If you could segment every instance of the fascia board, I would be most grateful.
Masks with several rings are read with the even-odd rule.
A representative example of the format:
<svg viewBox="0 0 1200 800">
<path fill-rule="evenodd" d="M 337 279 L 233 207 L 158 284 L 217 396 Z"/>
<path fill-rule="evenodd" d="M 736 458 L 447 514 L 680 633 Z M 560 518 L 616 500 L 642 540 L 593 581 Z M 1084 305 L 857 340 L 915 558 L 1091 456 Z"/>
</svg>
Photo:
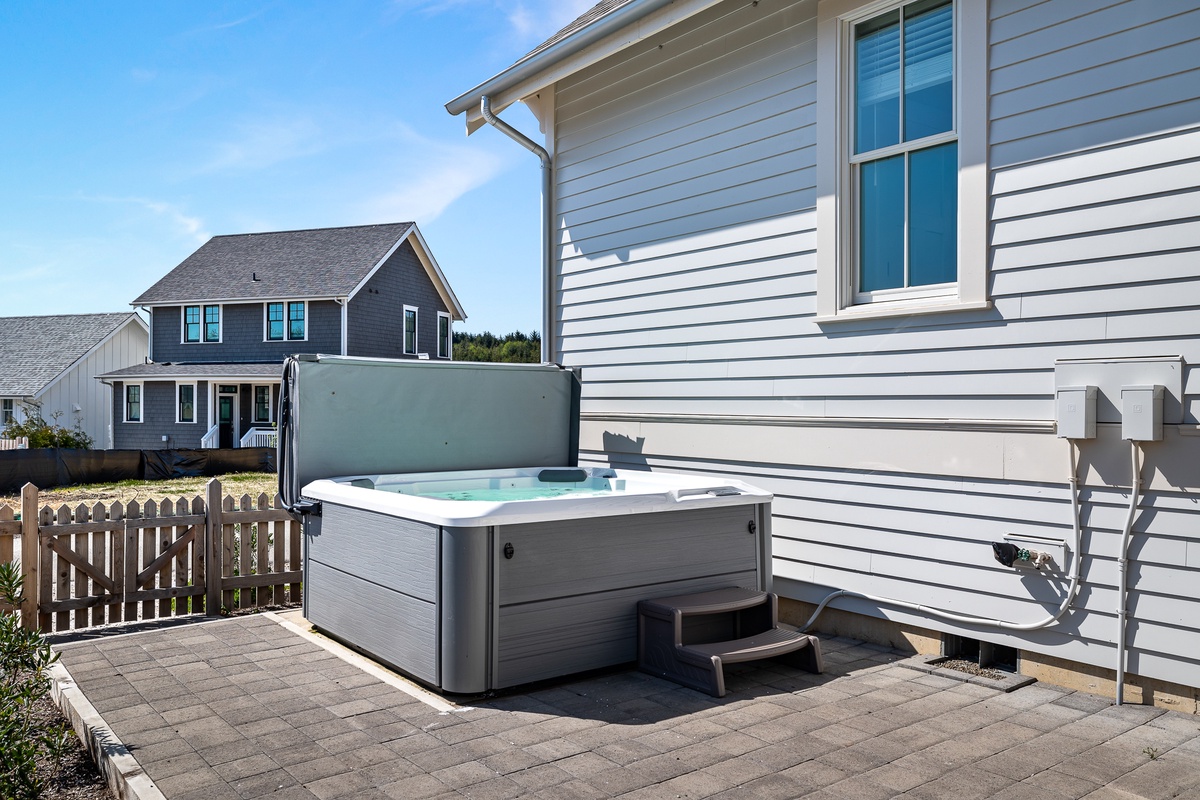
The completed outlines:
<svg viewBox="0 0 1200 800">
<path fill-rule="evenodd" d="M 466 319 L 466 314 L 455 294 L 419 230 L 414 223 L 406 238 L 411 239 L 414 246 L 414 250 L 429 276 L 434 283 L 446 307 L 451 311 L 452 317 L 455 321 L 462 321 Z"/>
<path fill-rule="evenodd" d="M 716 4 L 721 0 L 635 0 L 542 52 L 503 71 L 446 104 L 447 111 L 452 115 L 465 113 L 468 135 L 485 124 L 479 107 L 481 96 L 486 95 L 491 99 L 492 112 L 499 113 L 509 106 L 570 75 L 616 53 Z"/>
</svg>

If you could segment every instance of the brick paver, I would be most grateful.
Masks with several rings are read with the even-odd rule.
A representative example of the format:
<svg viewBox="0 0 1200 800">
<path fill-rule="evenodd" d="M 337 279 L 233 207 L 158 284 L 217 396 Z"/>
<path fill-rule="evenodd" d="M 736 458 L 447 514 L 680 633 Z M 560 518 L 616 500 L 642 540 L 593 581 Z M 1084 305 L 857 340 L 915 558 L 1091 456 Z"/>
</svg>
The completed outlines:
<svg viewBox="0 0 1200 800">
<path fill-rule="evenodd" d="M 903 654 L 848 639 L 823 638 L 827 674 L 815 676 L 769 662 L 735 666 L 727 671 L 728 696 L 718 699 L 627 669 L 585 676 L 438 711 L 262 615 L 59 644 L 62 661 L 84 694 L 169 800 L 272 797 L 278 800 L 349 797 L 382 800 L 402 798 L 737 798 L 928 798 L 1036 800 L 1089 797 L 1200 797 L 1200 718 L 1146 707 L 1115 707 L 1102 698 L 1033 684 L 1010 694 L 906 668 Z"/>
</svg>

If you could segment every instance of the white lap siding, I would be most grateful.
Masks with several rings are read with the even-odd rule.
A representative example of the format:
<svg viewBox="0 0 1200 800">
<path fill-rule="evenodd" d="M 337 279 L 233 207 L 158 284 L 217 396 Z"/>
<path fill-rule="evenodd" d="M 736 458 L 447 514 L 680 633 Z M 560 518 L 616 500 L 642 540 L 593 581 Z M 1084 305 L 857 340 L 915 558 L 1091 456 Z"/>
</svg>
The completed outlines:
<svg viewBox="0 0 1200 800">
<path fill-rule="evenodd" d="M 1200 363 L 1200 69 L 1200 11 L 1183 0 L 1131 0 L 1083 10 L 1075 3 L 991 2 L 989 13 L 989 238 L 989 310 L 821 325 L 816 321 L 815 140 L 816 102 L 816 2 L 722 3 L 556 85 L 555 124 L 559 357 L 583 370 L 584 456 L 587 460 L 739 475 L 776 491 L 775 568 L 784 595 L 814 601 L 831 587 L 849 588 L 968 613 L 1028 621 L 1055 607 L 1064 581 L 1014 573 L 993 562 L 988 544 L 1011 531 L 1070 538 L 1066 445 L 1052 434 L 1055 359 L 1176 354 Z M 1184 425 L 1170 425 L 1164 442 L 1146 446 L 1148 486 L 1132 547 L 1130 671 L 1200 687 L 1200 520 L 1187 493 L 1200 485 L 1198 420 L 1200 379 L 1184 375 Z M 1116 553 L 1130 478 L 1126 448 L 1110 428 L 1085 449 L 1083 610 L 1042 633 L 1002 635 L 866 603 L 845 603 L 854 610 L 1112 667 L 1116 601 Z"/>
</svg>

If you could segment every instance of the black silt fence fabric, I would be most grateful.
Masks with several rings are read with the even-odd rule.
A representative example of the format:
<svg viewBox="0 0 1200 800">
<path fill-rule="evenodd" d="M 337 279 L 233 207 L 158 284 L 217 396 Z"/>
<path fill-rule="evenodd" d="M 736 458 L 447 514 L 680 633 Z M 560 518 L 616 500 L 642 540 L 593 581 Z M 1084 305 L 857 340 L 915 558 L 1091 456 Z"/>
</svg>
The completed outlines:
<svg viewBox="0 0 1200 800">
<path fill-rule="evenodd" d="M 243 471 L 274 472 L 276 468 L 274 448 L 242 448 L 238 449 L 176 450 L 81 450 L 39 449 L 0 451 L 0 493 L 17 493 L 28 482 L 42 490 L 74 484 L 114 482 L 127 479 L 150 480 L 200 476 L 212 476 Z"/>
</svg>

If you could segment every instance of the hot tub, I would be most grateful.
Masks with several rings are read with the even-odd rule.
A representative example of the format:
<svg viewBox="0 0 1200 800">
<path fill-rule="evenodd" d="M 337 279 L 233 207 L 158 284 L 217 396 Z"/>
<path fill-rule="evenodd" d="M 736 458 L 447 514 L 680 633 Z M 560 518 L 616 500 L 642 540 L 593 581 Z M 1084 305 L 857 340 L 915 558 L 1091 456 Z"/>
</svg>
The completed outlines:
<svg viewBox="0 0 1200 800">
<path fill-rule="evenodd" d="M 313 481 L 303 487 L 303 497 L 319 504 L 320 513 L 305 520 L 304 615 L 318 628 L 429 685 L 454 693 L 475 693 L 632 661 L 636 658 L 636 604 L 639 599 L 726 587 L 769 589 L 770 494 L 738 481 L 718 477 L 556 466 L 347 476 Z"/>
</svg>

